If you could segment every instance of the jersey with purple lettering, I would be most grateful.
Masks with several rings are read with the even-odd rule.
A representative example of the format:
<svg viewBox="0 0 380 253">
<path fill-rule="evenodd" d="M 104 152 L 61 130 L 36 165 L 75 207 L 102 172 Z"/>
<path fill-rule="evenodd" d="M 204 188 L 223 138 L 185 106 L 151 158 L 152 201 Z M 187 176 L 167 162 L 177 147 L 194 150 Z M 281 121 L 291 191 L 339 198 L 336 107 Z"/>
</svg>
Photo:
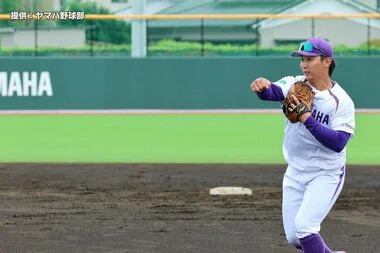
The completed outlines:
<svg viewBox="0 0 380 253">
<path fill-rule="evenodd" d="M 289 165 L 299 170 L 315 171 L 322 170 L 340 170 L 345 165 L 346 159 L 346 148 L 338 153 L 322 145 L 306 128 L 302 123 L 298 122 L 293 124 L 286 120 L 285 131 L 283 146 L 283 154 L 285 159 Z M 340 85 L 334 81 L 332 89 L 320 91 L 311 86 L 315 94 L 312 111 L 312 116 L 320 123 L 325 126 L 334 130 L 339 130 L 344 131 L 354 136 L 355 126 L 355 110 L 353 101 Z M 291 87 L 295 82 L 305 80 L 305 76 L 287 76 L 273 84 L 281 87 L 284 97 L 286 97 Z"/>
</svg>

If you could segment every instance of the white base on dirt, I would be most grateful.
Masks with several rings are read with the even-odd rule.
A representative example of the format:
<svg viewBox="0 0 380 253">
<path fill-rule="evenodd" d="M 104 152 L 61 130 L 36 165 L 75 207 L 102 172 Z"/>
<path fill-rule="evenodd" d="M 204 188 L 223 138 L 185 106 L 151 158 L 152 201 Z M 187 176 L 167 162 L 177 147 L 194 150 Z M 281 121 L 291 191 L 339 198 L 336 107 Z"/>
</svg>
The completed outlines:
<svg viewBox="0 0 380 253">
<path fill-rule="evenodd" d="M 218 187 L 210 189 L 209 194 L 212 195 L 252 195 L 252 190 L 248 188 L 240 187 Z"/>
</svg>

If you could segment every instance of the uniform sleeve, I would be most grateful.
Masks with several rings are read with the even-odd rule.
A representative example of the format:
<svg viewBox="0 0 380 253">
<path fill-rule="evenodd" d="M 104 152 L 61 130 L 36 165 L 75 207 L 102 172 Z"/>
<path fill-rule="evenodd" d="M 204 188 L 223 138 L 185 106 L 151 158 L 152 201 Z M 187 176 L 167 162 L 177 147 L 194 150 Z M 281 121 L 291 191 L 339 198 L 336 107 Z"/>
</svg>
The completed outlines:
<svg viewBox="0 0 380 253">
<path fill-rule="evenodd" d="M 305 126 L 309 131 L 321 144 L 330 149 L 338 153 L 342 151 L 346 145 L 351 135 L 351 134 L 344 131 L 336 130 L 331 129 L 323 125 L 317 121 L 314 117 L 310 116 L 309 116 L 304 123 Z"/>
<path fill-rule="evenodd" d="M 270 101 L 283 101 L 285 98 L 282 92 L 282 89 L 277 85 L 273 83 L 272 83 L 270 87 L 264 91 L 259 93 L 257 93 L 257 95 L 260 99 Z"/>
<path fill-rule="evenodd" d="M 351 99 L 347 99 L 346 102 L 339 105 L 335 115 L 334 116 L 331 123 L 331 128 L 335 130 L 342 131 L 346 132 L 354 136 L 355 128 L 355 109 L 354 104 Z"/>
</svg>

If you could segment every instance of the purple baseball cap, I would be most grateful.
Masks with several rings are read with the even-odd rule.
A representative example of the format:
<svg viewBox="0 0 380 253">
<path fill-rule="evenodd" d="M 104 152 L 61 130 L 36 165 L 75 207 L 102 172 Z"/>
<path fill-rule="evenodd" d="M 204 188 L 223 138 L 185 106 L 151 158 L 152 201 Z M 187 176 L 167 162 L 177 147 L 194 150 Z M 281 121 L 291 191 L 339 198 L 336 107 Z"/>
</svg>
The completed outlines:
<svg viewBox="0 0 380 253">
<path fill-rule="evenodd" d="M 312 57 L 321 55 L 329 57 L 334 58 L 334 54 L 333 49 L 329 42 L 319 37 L 309 39 L 305 42 L 301 43 L 299 50 L 291 52 L 291 56 L 295 57 L 300 56 L 308 56 Z"/>
</svg>

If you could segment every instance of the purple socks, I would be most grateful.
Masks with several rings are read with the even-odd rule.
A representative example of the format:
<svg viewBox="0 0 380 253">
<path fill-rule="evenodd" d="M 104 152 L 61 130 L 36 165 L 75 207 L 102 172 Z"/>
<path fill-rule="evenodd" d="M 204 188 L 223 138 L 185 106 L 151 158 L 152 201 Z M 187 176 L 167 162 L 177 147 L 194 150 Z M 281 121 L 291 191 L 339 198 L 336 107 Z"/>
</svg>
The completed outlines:
<svg viewBox="0 0 380 253">
<path fill-rule="evenodd" d="M 313 234 L 299 240 L 302 247 L 304 253 L 333 253 L 325 244 L 320 234 Z"/>
</svg>

